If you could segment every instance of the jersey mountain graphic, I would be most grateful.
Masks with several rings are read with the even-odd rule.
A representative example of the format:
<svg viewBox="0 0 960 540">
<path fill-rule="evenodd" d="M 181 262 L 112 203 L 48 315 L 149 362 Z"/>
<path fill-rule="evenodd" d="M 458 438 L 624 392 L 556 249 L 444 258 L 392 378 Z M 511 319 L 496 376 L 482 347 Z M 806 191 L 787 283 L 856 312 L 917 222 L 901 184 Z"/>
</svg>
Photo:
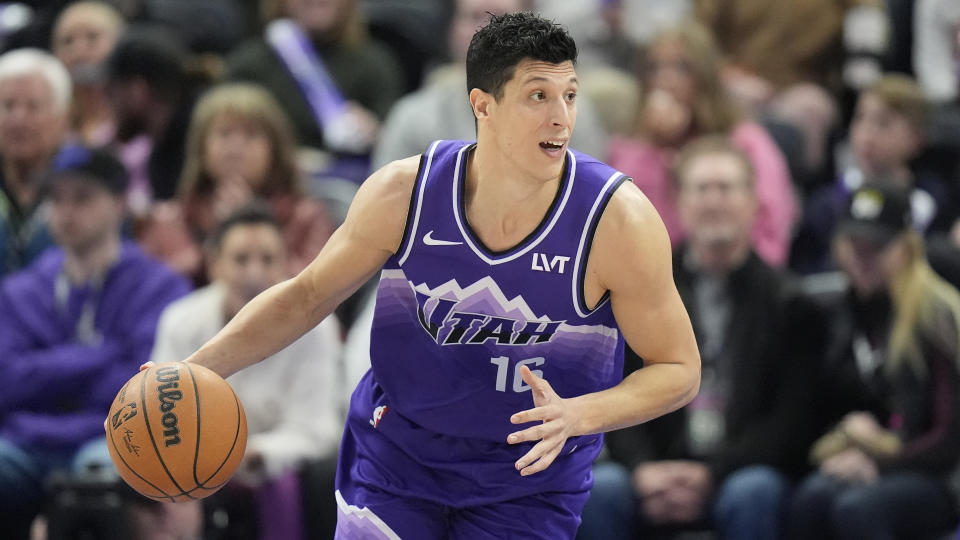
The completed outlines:
<svg viewBox="0 0 960 540">
<path fill-rule="evenodd" d="M 432 289 L 424 283 L 413 286 L 418 306 L 418 315 L 422 327 L 438 344 L 453 345 L 494 343 L 500 345 L 525 345 L 549 342 L 563 321 L 552 321 L 545 315 L 536 315 L 520 295 L 508 300 L 494 280 L 488 276 L 464 288 L 454 279 Z"/>
</svg>

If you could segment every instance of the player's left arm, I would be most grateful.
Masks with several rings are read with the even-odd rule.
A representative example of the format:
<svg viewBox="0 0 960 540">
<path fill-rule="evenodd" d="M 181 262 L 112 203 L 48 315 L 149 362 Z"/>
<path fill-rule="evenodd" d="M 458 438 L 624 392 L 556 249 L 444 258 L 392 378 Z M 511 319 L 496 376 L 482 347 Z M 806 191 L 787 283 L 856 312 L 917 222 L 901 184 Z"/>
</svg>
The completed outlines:
<svg viewBox="0 0 960 540">
<path fill-rule="evenodd" d="M 511 422 L 518 424 L 541 421 L 538 425 L 510 434 L 507 442 L 539 441 L 516 465 L 522 474 L 531 474 L 544 469 L 552 463 L 569 437 L 603 432 L 639 424 L 682 407 L 696 395 L 700 379 L 700 358 L 691 323 L 673 281 L 670 243 L 663 223 L 650 203 L 634 185 L 625 182 L 613 195 L 598 225 L 587 266 L 585 297 L 597 301 L 607 290 L 616 320 L 628 344 L 644 361 L 644 366 L 610 389 L 565 399 L 558 396 L 547 382 L 521 367 L 523 378 L 532 387 L 535 408 L 512 415 Z"/>
</svg>

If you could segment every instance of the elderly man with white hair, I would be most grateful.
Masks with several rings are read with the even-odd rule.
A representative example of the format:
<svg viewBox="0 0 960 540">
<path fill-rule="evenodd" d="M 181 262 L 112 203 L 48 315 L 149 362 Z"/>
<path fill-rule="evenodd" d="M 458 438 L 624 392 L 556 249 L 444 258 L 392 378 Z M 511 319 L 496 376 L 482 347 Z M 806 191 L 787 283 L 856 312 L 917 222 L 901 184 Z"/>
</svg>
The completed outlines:
<svg viewBox="0 0 960 540">
<path fill-rule="evenodd" d="M 39 207 L 37 179 L 48 167 L 51 158 L 62 144 L 68 127 L 68 117 L 72 88 L 69 73 L 55 57 L 39 49 L 18 49 L 0 55 L 0 277 L 25 266 L 52 243 Z"/>
</svg>

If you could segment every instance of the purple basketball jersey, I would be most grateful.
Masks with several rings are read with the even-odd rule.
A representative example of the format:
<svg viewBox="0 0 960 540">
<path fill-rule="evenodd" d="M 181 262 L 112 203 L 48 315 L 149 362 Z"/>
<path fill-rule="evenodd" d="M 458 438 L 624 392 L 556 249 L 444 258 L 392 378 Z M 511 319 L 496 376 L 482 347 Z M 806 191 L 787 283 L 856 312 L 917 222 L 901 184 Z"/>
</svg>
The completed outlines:
<svg viewBox="0 0 960 540">
<path fill-rule="evenodd" d="M 523 364 L 548 381 L 560 397 L 571 397 L 612 387 L 621 380 L 623 341 L 606 297 L 594 308 L 587 307 L 582 293 L 586 262 L 596 225 L 612 193 L 627 177 L 589 156 L 569 150 L 557 195 L 539 227 L 512 249 L 493 253 L 480 242 L 465 219 L 464 192 L 467 156 L 475 144 L 459 141 L 437 141 L 423 154 L 400 250 L 383 266 L 371 335 L 371 368 L 353 394 L 347 428 L 351 446 L 377 462 L 379 467 L 340 467 L 355 480 L 368 483 L 397 494 L 415 496 L 456 507 L 495 502 L 550 491 L 574 492 L 590 489 L 590 466 L 602 446 L 602 435 L 569 438 L 560 456 L 547 470 L 524 478 L 512 466 L 533 444 L 507 445 L 506 435 L 527 426 L 511 425 L 510 415 L 534 407 L 529 386 L 521 378 L 519 368 Z"/>
</svg>

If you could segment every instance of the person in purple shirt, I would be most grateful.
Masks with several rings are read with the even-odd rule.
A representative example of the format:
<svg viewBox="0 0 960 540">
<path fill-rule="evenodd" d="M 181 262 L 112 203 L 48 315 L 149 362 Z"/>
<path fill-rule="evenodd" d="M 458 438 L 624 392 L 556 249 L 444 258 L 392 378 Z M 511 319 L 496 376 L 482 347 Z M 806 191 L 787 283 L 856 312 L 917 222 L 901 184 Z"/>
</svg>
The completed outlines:
<svg viewBox="0 0 960 540">
<path fill-rule="evenodd" d="M 16 540 L 27 537 L 29 525 L 44 503 L 44 481 L 52 471 L 79 467 L 85 456 L 95 456 L 95 461 L 109 467 L 102 428 L 104 414 L 119 387 L 149 358 L 159 315 L 165 306 L 188 292 L 189 283 L 121 238 L 127 175 L 122 165 L 106 152 L 68 144 L 54 158 L 52 170 L 44 180 L 42 190 L 49 217 L 49 226 L 58 246 L 46 251 L 30 266 L 6 278 L 0 285 L 0 494 L 0 530 L 5 538 Z"/>
</svg>

